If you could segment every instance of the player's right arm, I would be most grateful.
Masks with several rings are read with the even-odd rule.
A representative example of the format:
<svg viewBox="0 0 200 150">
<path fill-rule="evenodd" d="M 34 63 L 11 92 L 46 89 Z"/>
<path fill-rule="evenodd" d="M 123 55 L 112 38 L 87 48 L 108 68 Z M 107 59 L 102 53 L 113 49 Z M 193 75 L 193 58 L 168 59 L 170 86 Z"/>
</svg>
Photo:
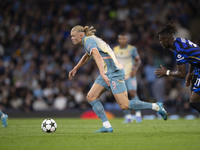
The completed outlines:
<svg viewBox="0 0 200 150">
<path fill-rule="evenodd" d="M 186 65 L 188 57 L 187 55 L 184 55 L 180 53 L 177 53 L 175 50 L 174 53 L 176 57 L 177 66 L 177 70 L 176 71 L 172 71 L 168 70 L 161 65 L 160 64 L 161 68 L 162 69 L 155 69 L 154 73 L 158 76 L 157 77 L 167 76 L 171 76 L 182 79 L 185 79 L 186 75 Z"/>
<path fill-rule="evenodd" d="M 162 68 L 156 69 L 155 68 L 154 74 L 156 74 L 158 78 L 164 76 L 172 76 L 178 78 L 184 79 L 186 75 L 186 65 L 184 64 L 180 65 L 177 65 L 177 69 L 178 68 L 176 71 L 172 71 L 168 70 L 164 67 L 161 65 L 159 66 Z"/>
<path fill-rule="evenodd" d="M 90 57 L 88 53 L 86 52 L 82 57 L 76 66 L 69 72 L 68 76 L 70 80 L 72 80 L 76 73 L 78 69 L 85 65 L 90 59 Z"/>
</svg>

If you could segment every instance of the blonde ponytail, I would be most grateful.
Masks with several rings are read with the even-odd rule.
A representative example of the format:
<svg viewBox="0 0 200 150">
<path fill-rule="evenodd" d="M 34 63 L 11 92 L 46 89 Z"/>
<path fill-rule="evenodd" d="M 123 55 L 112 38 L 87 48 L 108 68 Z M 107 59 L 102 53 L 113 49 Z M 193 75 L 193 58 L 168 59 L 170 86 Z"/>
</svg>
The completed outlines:
<svg viewBox="0 0 200 150">
<path fill-rule="evenodd" d="M 96 30 L 93 26 L 88 27 L 90 26 L 86 26 L 82 29 L 84 30 L 86 36 L 91 36 L 95 34 Z"/>
<path fill-rule="evenodd" d="M 84 26 L 78 25 L 74 27 L 73 27 L 71 31 L 73 32 L 74 31 L 80 32 L 84 32 L 86 36 L 91 36 L 95 34 L 96 30 L 93 26 L 89 26 L 91 27 L 87 26 L 83 27 Z"/>
</svg>

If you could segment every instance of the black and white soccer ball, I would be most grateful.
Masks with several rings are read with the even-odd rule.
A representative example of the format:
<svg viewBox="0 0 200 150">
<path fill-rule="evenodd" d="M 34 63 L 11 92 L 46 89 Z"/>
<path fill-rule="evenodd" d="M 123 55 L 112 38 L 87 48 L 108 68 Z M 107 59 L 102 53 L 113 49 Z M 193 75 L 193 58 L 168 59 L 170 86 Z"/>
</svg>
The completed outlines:
<svg viewBox="0 0 200 150">
<path fill-rule="evenodd" d="M 57 127 L 57 122 L 56 124 L 55 120 L 49 118 L 47 119 L 46 119 L 42 122 L 41 127 L 44 132 L 48 133 L 52 133 L 56 131 Z"/>
</svg>

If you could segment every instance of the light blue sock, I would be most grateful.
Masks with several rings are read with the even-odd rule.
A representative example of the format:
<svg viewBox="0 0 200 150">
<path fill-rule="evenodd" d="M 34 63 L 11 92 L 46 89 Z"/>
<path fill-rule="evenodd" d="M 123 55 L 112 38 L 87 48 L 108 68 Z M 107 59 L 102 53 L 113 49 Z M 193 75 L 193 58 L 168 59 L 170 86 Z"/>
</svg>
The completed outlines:
<svg viewBox="0 0 200 150">
<path fill-rule="evenodd" d="M 127 115 L 131 115 L 131 111 L 129 110 L 123 110 L 124 114 Z"/>
<path fill-rule="evenodd" d="M 129 110 L 123 110 L 124 114 L 127 115 L 131 115 L 131 111 Z M 138 96 L 136 95 L 135 97 L 130 100 L 139 100 Z"/>
<path fill-rule="evenodd" d="M 139 100 L 139 97 L 136 95 L 135 97 L 131 98 L 131 100 Z"/>
<path fill-rule="evenodd" d="M 152 109 L 152 103 L 149 103 L 141 101 L 137 99 L 133 99 L 135 100 L 130 100 L 129 103 L 129 109 L 134 110 L 151 109 Z"/>
<path fill-rule="evenodd" d="M 0 108 L 0 116 L 1 118 L 3 114 L 4 114 L 1 110 Z"/>
<path fill-rule="evenodd" d="M 132 100 L 139 100 L 139 98 L 137 94 L 136 96 L 131 99 Z M 140 114 L 140 118 L 141 116 L 141 111 L 140 110 L 136 110 L 135 112 L 136 114 Z M 137 115 L 136 116 L 137 118 Z"/>
<path fill-rule="evenodd" d="M 104 108 L 101 102 L 97 99 L 98 100 L 96 100 L 89 102 L 91 105 L 93 110 L 96 114 L 102 121 L 103 122 L 108 121 L 107 116 L 106 116 Z"/>
</svg>

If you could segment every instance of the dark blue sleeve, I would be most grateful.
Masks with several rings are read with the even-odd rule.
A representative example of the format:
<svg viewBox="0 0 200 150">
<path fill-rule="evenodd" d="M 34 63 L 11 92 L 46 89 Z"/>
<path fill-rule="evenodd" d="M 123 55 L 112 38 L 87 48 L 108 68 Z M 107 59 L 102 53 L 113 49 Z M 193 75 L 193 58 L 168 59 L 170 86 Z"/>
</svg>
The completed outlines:
<svg viewBox="0 0 200 150">
<path fill-rule="evenodd" d="M 178 54 L 176 55 L 176 59 L 177 65 L 187 64 L 185 63 L 189 62 L 187 60 L 187 56 L 186 56 L 182 54 Z"/>
<path fill-rule="evenodd" d="M 176 58 L 177 65 L 179 65 L 186 64 L 188 61 L 188 56 L 184 49 L 181 49 L 179 44 L 177 42 L 175 45 L 176 47 L 176 51 L 175 49 L 174 54 Z"/>
</svg>

